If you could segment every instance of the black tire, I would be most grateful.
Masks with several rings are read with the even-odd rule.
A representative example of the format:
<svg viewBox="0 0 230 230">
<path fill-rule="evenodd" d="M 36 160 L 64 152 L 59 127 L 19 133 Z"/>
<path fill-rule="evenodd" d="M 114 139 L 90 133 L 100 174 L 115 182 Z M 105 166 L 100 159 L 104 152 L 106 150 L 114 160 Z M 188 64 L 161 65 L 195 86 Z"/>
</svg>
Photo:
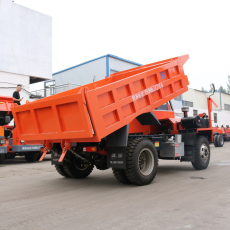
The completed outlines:
<svg viewBox="0 0 230 230">
<path fill-rule="evenodd" d="M 38 158 L 39 152 L 27 152 L 29 153 L 25 153 L 25 159 L 29 162 L 33 162 L 38 160 Z"/>
<path fill-rule="evenodd" d="M 69 160 L 68 161 L 70 162 L 63 162 L 63 168 L 65 172 L 68 176 L 72 178 L 81 179 L 86 177 L 89 176 L 92 171 L 93 171 L 94 165 L 90 164 L 87 163 L 72 155 L 71 155 Z"/>
<path fill-rule="evenodd" d="M 62 176 L 67 178 L 71 177 L 65 172 L 63 165 L 55 165 L 56 171 Z"/>
<path fill-rule="evenodd" d="M 6 154 L 0 154 L 0 164 L 3 164 L 4 163 L 5 155 Z"/>
<path fill-rule="evenodd" d="M 195 149 L 195 162 L 192 162 L 193 167 L 197 170 L 203 170 L 207 168 L 209 164 L 210 158 L 210 148 L 208 140 L 203 136 L 201 136 L 197 138 Z"/>
<path fill-rule="evenodd" d="M 127 160 L 126 164 L 127 164 L 125 172 L 126 172 L 127 179 L 133 184 L 143 186 L 151 183 L 155 177 L 157 172 L 158 162 L 158 158 L 157 151 L 154 145 L 149 139 L 143 138 L 137 138 L 129 140 L 129 141 L 126 154 Z"/>
<path fill-rule="evenodd" d="M 8 153 L 5 155 L 5 159 L 14 159 L 16 155 L 16 153 Z"/>
<path fill-rule="evenodd" d="M 126 175 L 126 174 L 125 170 L 119 169 L 114 169 L 113 167 L 112 171 L 113 169 L 113 173 L 116 179 L 120 182 L 124 184 L 129 184 L 131 183 L 128 179 Z"/>
<path fill-rule="evenodd" d="M 218 147 L 218 141 L 217 143 L 218 135 L 216 135 L 213 137 L 214 141 L 214 146 L 217 147 Z"/>
<path fill-rule="evenodd" d="M 222 135 L 218 135 L 217 139 L 218 147 L 223 147 L 224 143 L 224 139 Z"/>
<path fill-rule="evenodd" d="M 9 157 L 9 159 L 14 159 L 16 157 L 16 153 L 11 153 Z"/>
</svg>

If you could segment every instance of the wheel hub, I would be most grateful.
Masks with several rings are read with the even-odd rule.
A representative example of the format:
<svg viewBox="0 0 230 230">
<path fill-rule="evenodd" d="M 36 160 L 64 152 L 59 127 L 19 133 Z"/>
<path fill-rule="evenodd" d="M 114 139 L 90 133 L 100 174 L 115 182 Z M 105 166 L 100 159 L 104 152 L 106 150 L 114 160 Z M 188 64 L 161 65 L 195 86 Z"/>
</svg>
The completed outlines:
<svg viewBox="0 0 230 230">
<path fill-rule="evenodd" d="M 154 168 L 154 159 L 153 154 L 151 150 L 147 148 L 143 148 L 145 149 L 142 149 L 139 155 L 138 160 L 139 171 L 140 171 L 142 175 L 146 176 L 150 175 Z"/>
<path fill-rule="evenodd" d="M 209 151 L 208 147 L 204 142 L 201 146 L 200 151 L 200 155 L 201 159 L 204 163 L 208 160 L 209 156 Z"/>
<path fill-rule="evenodd" d="M 76 168 L 80 170 L 84 170 L 88 168 L 89 164 L 88 166 L 88 163 L 75 157 L 74 156 L 74 160 L 73 163 L 75 167 Z"/>
</svg>

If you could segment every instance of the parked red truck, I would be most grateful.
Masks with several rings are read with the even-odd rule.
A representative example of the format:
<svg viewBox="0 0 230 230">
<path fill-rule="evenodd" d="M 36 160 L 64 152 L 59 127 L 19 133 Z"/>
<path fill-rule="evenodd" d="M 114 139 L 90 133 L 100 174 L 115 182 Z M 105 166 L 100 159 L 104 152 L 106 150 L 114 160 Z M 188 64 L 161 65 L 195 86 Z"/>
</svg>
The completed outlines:
<svg viewBox="0 0 230 230">
<path fill-rule="evenodd" d="M 24 140 L 19 140 L 17 129 L 13 125 L 9 125 L 9 124 L 13 118 L 11 108 L 14 104 L 13 99 L 12 97 L 2 96 L 0 96 L 0 164 L 4 163 L 4 159 L 13 159 L 16 155 L 17 153 L 21 155 L 25 155 L 26 160 L 30 162 L 37 160 L 41 154 L 42 142 L 31 143 L 30 145 L 25 144 Z M 27 125 L 31 125 L 29 124 L 27 123 Z"/>
</svg>

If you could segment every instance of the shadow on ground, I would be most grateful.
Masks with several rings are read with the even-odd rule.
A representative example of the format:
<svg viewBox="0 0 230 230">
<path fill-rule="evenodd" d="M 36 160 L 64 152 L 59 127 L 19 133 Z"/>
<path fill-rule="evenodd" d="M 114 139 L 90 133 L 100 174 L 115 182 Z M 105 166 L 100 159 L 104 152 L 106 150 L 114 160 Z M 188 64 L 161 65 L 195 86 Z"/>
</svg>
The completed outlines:
<svg viewBox="0 0 230 230">
<path fill-rule="evenodd" d="M 49 180 L 41 182 L 47 184 L 44 186 L 53 186 L 57 188 L 57 187 L 61 190 L 66 190 L 66 188 L 79 189 L 84 187 L 88 187 L 96 189 L 101 187 L 109 189 L 113 188 L 116 189 L 127 187 L 128 188 L 143 188 L 143 186 L 138 186 L 131 184 L 123 184 L 117 181 L 115 177 L 114 177 L 111 169 L 107 170 L 106 169 L 107 173 L 104 172 L 106 171 L 100 171 L 96 169 L 94 169 L 94 171 L 89 177 L 82 179 L 67 178 L 60 176 L 62 175 L 57 174 L 58 176 L 57 178 L 53 178 Z M 186 164 L 188 165 L 184 165 L 180 164 L 182 165 L 159 165 L 159 166 L 156 177 L 151 184 L 155 184 L 157 179 L 161 178 L 160 180 L 164 178 L 165 177 L 166 179 L 168 175 L 173 176 L 173 174 L 178 175 L 178 170 L 181 174 L 181 172 L 196 171 L 192 166 L 193 165 Z"/>
</svg>

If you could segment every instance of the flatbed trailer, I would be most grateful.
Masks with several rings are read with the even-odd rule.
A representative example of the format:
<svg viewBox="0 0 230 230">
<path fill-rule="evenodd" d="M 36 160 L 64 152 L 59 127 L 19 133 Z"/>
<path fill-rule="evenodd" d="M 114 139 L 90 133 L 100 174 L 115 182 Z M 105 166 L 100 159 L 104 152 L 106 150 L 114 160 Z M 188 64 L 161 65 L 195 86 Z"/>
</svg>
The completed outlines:
<svg viewBox="0 0 230 230">
<path fill-rule="evenodd" d="M 174 112 L 169 110 L 171 100 L 187 91 L 189 82 L 187 77 L 184 73 L 183 66 L 188 59 L 188 55 L 177 57 L 116 73 L 102 80 L 95 82 L 20 106 L 15 105 L 12 109 L 18 131 L 19 139 L 29 144 L 35 141 L 42 141 L 44 149 L 41 161 L 47 152 L 52 152 L 52 162 L 59 174 L 65 177 L 82 178 L 87 177 L 92 171 L 94 166 L 103 171 L 111 167 L 116 178 L 123 183 L 132 183 L 138 185 L 145 185 L 151 183 L 157 173 L 158 159 L 190 161 L 195 169 L 201 170 L 208 167 L 210 156 L 209 141 L 212 137 L 212 129 L 199 131 L 196 125 L 184 122 L 189 118 L 175 118 Z M 166 110 L 160 108 L 165 106 Z"/>
<path fill-rule="evenodd" d="M 41 149 L 43 146 L 41 141 L 36 143 L 32 142 L 28 145 L 23 141 L 20 141 L 18 135 L 17 130 L 17 126 L 16 129 L 13 125 L 9 125 L 10 121 L 14 118 L 13 117 L 11 109 L 14 103 L 13 98 L 11 97 L 4 96 L 0 96 L 0 161 L 1 165 L 3 163 L 5 159 L 12 159 L 18 154 L 21 156 L 25 156 L 26 160 L 30 162 L 34 161 L 39 159 L 39 156 L 41 156 Z"/>
</svg>

